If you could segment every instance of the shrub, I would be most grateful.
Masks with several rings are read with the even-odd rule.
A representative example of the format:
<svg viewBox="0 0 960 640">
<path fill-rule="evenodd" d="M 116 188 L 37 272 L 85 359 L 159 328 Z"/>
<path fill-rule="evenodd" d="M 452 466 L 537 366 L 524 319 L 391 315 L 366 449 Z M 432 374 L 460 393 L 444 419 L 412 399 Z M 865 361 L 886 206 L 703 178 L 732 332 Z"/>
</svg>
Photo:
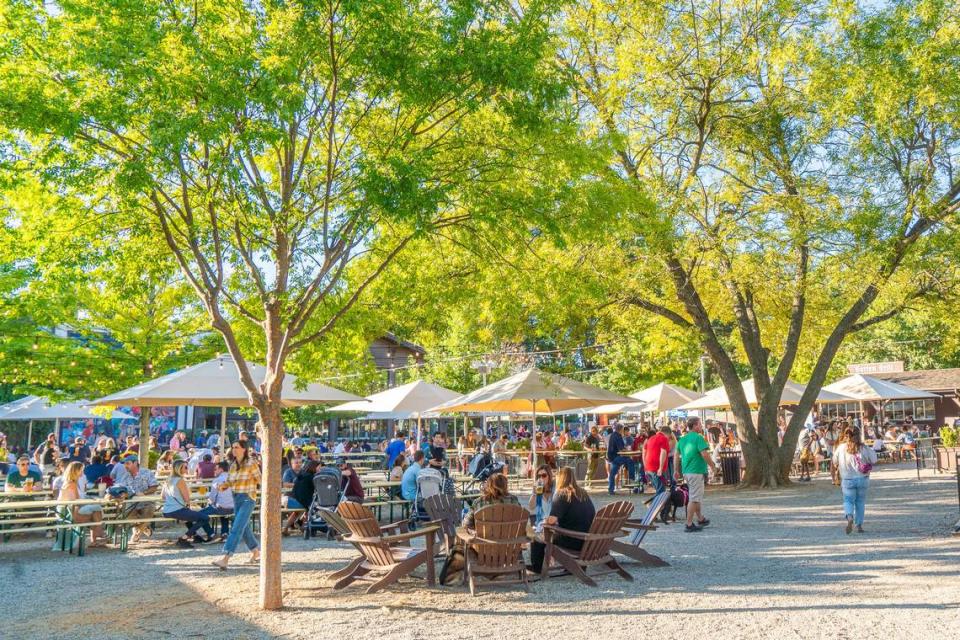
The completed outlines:
<svg viewBox="0 0 960 640">
<path fill-rule="evenodd" d="M 949 447 L 956 447 L 960 441 L 960 429 L 954 427 L 944 426 L 939 431 L 942 446 Z"/>
</svg>

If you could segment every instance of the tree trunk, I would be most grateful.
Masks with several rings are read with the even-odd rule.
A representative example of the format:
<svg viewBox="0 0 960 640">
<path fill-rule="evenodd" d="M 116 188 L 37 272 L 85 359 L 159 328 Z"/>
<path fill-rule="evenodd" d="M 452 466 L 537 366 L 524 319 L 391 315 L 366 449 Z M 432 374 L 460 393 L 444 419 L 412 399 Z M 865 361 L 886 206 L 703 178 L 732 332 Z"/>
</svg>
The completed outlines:
<svg viewBox="0 0 960 640">
<path fill-rule="evenodd" d="M 267 399 L 263 407 L 258 410 L 262 426 L 262 456 L 261 505 L 260 511 L 261 529 L 260 599 L 259 604 L 262 609 L 274 610 L 282 607 L 281 557 L 282 545 L 281 522 L 281 488 L 282 428 L 281 407 L 279 393 L 274 397 Z"/>
<path fill-rule="evenodd" d="M 776 410 L 770 411 L 762 408 L 758 413 L 756 426 L 757 438 L 752 442 L 741 440 L 741 447 L 744 457 L 745 471 L 742 481 L 742 486 L 772 488 L 787 484 L 790 467 L 788 462 L 785 470 L 783 466 L 783 460 L 777 438 L 777 417 Z"/>
<path fill-rule="evenodd" d="M 140 465 L 144 468 L 149 469 L 150 435 L 150 419 L 151 407 L 140 407 L 140 420 L 139 441 L 138 457 L 140 461 Z"/>
</svg>

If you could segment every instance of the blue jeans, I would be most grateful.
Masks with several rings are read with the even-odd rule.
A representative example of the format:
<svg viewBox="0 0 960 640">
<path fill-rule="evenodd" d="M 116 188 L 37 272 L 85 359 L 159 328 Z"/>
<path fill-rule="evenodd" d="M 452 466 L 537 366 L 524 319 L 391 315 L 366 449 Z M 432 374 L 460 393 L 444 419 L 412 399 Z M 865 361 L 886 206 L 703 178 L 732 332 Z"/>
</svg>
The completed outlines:
<svg viewBox="0 0 960 640">
<path fill-rule="evenodd" d="M 224 545 L 224 555 L 231 555 L 237 550 L 241 536 L 251 552 L 260 548 L 258 542 L 252 531 L 251 516 L 255 506 L 255 501 L 246 494 L 242 493 L 234 493 L 234 521 Z"/>
<path fill-rule="evenodd" d="M 619 473 L 621 468 L 625 466 L 628 470 L 628 475 L 631 481 L 635 479 L 635 473 L 636 465 L 634 460 L 625 456 L 617 455 L 610 463 L 611 467 L 608 479 L 608 492 L 613 494 L 615 485 L 615 478 Z"/>
<path fill-rule="evenodd" d="M 666 490 L 666 486 L 662 477 L 656 473 L 648 471 L 646 475 L 649 482 L 654 489 L 656 494 L 662 493 Z"/>
<path fill-rule="evenodd" d="M 185 536 L 190 537 L 194 537 L 201 527 L 209 538 L 213 535 L 213 530 L 210 524 L 208 514 L 203 511 L 197 511 L 186 508 L 182 508 L 172 512 L 164 512 L 163 516 L 187 523 L 187 530 Z"/>
<path fill-rule="evenodd" d="M 859 477 L 855 478 L 843 479 L 841 485 L 842 492 L 843 496 L 845 517 L 853 517 L 855 525 L 863 525 L 865 509 L 865 503 L 869 481 L 869 477 Z"/>
<path fill-rule="evenodd" d="M 209 517 L 212 516 L 217 515 L 221 516 L 230 515 L 234 513 L 232 509 L 221 508 L 210 505 L 208 505 L 200 511 Z M 221 535 L 227 535 L 230 528 L 230 518 L 218 518 L 221 525 Z"/>
</svg>

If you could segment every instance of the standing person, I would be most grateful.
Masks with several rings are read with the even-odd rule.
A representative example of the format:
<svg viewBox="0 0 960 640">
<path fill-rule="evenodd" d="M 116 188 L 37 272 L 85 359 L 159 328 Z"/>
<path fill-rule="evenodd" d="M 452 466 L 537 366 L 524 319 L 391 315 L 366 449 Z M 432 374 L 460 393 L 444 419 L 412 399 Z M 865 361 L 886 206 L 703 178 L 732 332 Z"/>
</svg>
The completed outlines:
<svg viewBox="0 0 960 640">
<path fill-rule="evenodd" d="M 800 473 L 799 482 L 807 482 L 811 481 L 810 468 L 814 463 L 814 456 L 813 447 L 815 440 L 812 429 L 805 426 L 802 430 L 798 439 L 797 450 L 799 454 Z"/>
<path fill-rule="evenodd" d="M 227 482 L 220 485 L 221 489 L 230 488 L 233 494 L 235 510 L 234 521 L 224 545 L 223 556 L 211 564 L 222 570 L 226 570 L 232 556 L 236 550 L 242 537 L 251 553 L 248 564 L 257 564 L 260 560 L 259 543 L 252 530 L 250 519 L 256 504 L 256 500 L 261 474 L 260 468 L 252 458 L 249 443 L 237 440 L 231 447 L 233 458 L 228 474 Z"/>
<path fill-rule="evenodd" d="M 596 470 L 599 459 L 599 452 L 601 440 L 597 426 L 591 422 L 589 434 L 584 438 L 584 447 L 590 452 L 588 455 L 588 465 L 586 477 L 586 485 L 588 488 L 592 487 L 592 483 Z"/>
<path fill-rule="evenodd" d="M 628 471 L 629 480 L 633 481 L 635 477 L 635 471 L 636 465 L 632 458 L 620 454 L 626 447 L 623 437 L 620 431 L 626 432 L 627 427 L 623 426 L 612 431 L 607 447 L 606 458 L 609 463 L 610 469 L 608 477 L 608 495 L 615 495 L 615 480 L 621 468 L 626 467 Z M 632 492 L 637 493 L 637 488 L 634 488 Z"/>
<path fill-rule="evenodd" d="M 668 462 L 670 449 L 670 440 L 668 436 L 671 432 L 669 426 L 663 426 L 645 441 L 643 449 L 644 465 L 647 478 L 657 495 L 667 489 L 667 478 L 669 470 Z"/>
<path fill-rule="evenodd" d="M 387 463 L 386 467 L 388 470 L 392 468 L 397 457 L 404 453 L 406 447 L 402 432 L 397 432 L 392 440 L 386 445 L 385 452 L 387 455 Z"/>
<path fill-rule="evenodd" d="M 699 531 L 711 522 L 703 515 L 702 506 L 705 490 L 705 478 L 708 464 L 711 471 L 716 472 L 716 467 L 710 455 L 710 449 L 708 444 L 701 433 L 702 427 L 699 417 L 690 417 L 687 422 L 687 433 L 677 441 L 675 460 L 676 478 L 680 480 L 680 470 L 689 490 L 688 505 L 686 511 L 686 532 L 693 532 Z"/>
<path fill-rule="evenodd" d="M 843 432 L 843 442 L 835 449 L 834 459 L 841 481 L 846 523 L 845 532 L 850 535 L 855 524 L 858 533 L 863 533 L 863 525 L 865 510 L 865 503 L 869 481 L 869 475 L 873 465 L 877 463 L 877 454 L 873 449 L 864 445 L 859 428 L 849 427 Z"/>
</svg>

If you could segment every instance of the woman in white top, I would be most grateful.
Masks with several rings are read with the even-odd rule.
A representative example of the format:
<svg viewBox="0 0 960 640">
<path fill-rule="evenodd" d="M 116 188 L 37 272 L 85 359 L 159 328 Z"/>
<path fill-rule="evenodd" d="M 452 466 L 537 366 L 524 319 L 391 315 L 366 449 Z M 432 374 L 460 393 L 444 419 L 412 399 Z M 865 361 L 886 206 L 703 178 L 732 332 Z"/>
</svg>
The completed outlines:
<svg viewBox="0 0 960 640">
<path fill-rule="evenodd" d="M 187 531 L 177 541 L 178 546 L 186 548 L 192 548 L 191 539 L 195 542 L 204 543 L 213 541 L 213 531 L 210 525 L 209 516 L 206 512 L 190 509 L 191 502 L 189 488 L 183 477 L 186 470 L 186 463 L 180 459 L 173 462 L 170 476 L 164 485 L 161 494 L 163 500 L 162 509 L 164 517 L 172 518 L 187 523 Z M 201 538 L 196 534 L 201 528 L 206 532 L 206 538 Z"/>
<path fill-rule="evenodd" d="M 550 514 L 552 507 L 555 488 L 555 484 L 552 469 L 549 465 L 543 464 L 537 469 L 534 490 L 528 501 L 528 509 L 534 520 L 534 527 L 537 532 L 542 531 L 544 521 Z"/>
<path fill-rule="evenodd" d="M 869 484 L 869 472 L 877 461 L 877 455 L 873 449 L 864 445 L 858 427 L 847 427 L 843 433 L 841 444 L 834 450 L 834 463 L 840 475 L 846 522 L 845 532 L 850 535 L 855 525 L 859 533 L 863 533 L 863 524 L 867 491 Z"/>
</svg>

